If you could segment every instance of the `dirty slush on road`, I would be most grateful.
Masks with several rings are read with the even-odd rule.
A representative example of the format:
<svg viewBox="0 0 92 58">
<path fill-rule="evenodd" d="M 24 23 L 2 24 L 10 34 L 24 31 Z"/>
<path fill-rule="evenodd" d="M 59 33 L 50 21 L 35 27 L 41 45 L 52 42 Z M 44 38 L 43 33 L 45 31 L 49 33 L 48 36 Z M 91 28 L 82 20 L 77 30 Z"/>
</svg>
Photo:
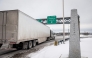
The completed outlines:
<svg viewBox="0 0 92 58">
<path fill-rule="evenodd" d="M 41 49 L 47 46 L 49 46 L 54 44 L 54 40 L 50 40 L 52 41 L 48 41 L 40 44 L 28 50 L 20 50 L 13 52 L 2 55 L 0 55 L 0 58 L 31 58 L 26 56 L 28 55 L 28 54 L 39 51 Z"/>
</svg>

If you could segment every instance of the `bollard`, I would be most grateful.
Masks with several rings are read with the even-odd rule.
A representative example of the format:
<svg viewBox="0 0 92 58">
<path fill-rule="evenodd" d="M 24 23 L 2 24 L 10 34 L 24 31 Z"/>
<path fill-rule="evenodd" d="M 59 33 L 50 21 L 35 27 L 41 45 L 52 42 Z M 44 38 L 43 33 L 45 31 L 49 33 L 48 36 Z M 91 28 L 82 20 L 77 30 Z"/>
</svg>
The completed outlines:
<svg viewBox="0 0 92 58">
<path fill-rule="evenodd" d="M 58 44 L 58 41 L 55 40 L 54 45 L 55 46 L 59 45 Z"/>
</svg>

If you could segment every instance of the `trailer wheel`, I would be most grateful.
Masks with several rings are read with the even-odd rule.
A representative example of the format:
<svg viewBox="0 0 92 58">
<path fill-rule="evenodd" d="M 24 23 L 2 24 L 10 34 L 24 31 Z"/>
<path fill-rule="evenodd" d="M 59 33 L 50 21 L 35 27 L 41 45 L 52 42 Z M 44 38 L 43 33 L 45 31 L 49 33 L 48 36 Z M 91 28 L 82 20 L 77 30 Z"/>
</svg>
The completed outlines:
<svg viewBox="0 0 92 58">
<path fill-rule="evenodd" d="M 49 39 L 51 38 L 47 37 L 47 41 L 51 40 Z"/>
<path fill-rule="evenodd" d="M 0 44 L 0 48 L 2 45 L 3 44 Z"/>
<path fill-rule="evenodd" d="M 29 41 L 28 47 L 29 49 L 32 48 L 32 41 Z"/>
<path fill-rule="evenodd" d="M 28 42 L 23 42 L 23 49 L 28 49 Z"/>
<path fill-rule="evenodd" d="M 36 46 L 36 40 L 33 40 L 33 47 Z"/>
</svg>

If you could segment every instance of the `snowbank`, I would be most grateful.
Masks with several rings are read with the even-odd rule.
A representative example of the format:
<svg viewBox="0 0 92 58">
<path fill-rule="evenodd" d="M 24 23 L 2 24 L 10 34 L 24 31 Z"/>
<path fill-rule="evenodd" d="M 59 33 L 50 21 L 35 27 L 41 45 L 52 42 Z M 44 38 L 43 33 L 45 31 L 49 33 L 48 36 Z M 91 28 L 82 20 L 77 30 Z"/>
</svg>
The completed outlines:
<svg viewBox="0 0 92 58">
<path fill-rule="evenodd" d="M 69 53 L 69 41 L 65 42 L 65 44 L 61 44 L 57 46 L 51 45 L 52 46 L 48 46 L 42 49 L 41 50 L 34 53 L 29 53 L 31 54 L 27 55 L 27 57 L 34 58 L 61 58 L 68 57 Z M 81 56 L 85 57 L 92 58 L 92 38 L 83 38 L 85 39 L 81 39 L 80 46 L 81 44 Z"/>
</svg>

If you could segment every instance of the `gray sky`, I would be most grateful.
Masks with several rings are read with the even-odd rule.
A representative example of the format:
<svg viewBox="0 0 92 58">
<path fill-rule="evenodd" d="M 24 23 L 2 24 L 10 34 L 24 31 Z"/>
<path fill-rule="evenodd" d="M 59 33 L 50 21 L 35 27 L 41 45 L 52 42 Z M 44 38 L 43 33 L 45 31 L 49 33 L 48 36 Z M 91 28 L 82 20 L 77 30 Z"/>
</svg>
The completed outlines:
<svg viewBox="0 0 92 58">
<path fill-rule="evenodd" d="M 48 16 L 52 15 L 56 15 L 58 17 L 62 17 L 62 0 L 0 0 L 0 10 L 8 10 L 15 9 L 19 9 L 25 13 L 36 19 L 42 18 L 46 18 Z M 64 0 L 65 2 L 65 17 L 68 17 L 66 16 L 70 17 L 71 15 L 71 9 L 77 9 L 78 11 L 79 16 L 80 14 L 81 29 L 81 31 L 86 32 L 91 31 L 92 33 L 92 0 Z M 63 26 L 60 24 L 58 25 L 49 25 L 52 30 L 57 31 L 62 31 Z M 68 25 L 64 25 L 66 26 L 66 30 L 70 27 Z"/>
</svg>

